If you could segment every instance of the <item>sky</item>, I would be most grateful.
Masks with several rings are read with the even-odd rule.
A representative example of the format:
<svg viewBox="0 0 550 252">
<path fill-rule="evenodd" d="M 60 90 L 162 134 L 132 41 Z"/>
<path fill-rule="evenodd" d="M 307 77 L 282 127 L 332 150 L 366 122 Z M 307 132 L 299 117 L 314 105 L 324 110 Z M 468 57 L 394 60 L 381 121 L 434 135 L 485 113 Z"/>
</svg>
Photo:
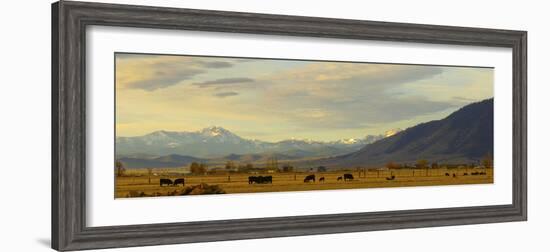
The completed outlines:
<svg viewBox="0 0 550 252">
<path fill-rule="evenodd" d="M 328 141 L 377 135 L 394 128 L 405 129 L 423 122 L 441 119 L 463 106 L 473 102 L 493 97 L 493 68 L 390 64 L 276 59 L 262 59 L 115 53 L 116 69 L 116 136 L 141 136 L 158 130 L 177 131 L 197 131 L 210 126 L 220 126 L 242 137 L 273 142 L 292 138 Z"/>
</svg>

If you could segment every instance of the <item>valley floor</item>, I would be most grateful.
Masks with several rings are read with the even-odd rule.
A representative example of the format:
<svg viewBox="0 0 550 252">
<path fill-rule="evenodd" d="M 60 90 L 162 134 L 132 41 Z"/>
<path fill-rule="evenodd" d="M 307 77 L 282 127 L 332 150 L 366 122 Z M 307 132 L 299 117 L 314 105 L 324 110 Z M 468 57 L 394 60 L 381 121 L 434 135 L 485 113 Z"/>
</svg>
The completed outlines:
<svg viewBox="0 0 550 252">
<path fill-rule="evenodd" d="M 394 187 L 426 186 L 471 184 L 488 184 L 493 183 L 493 169 L 477 168 L 464 168 L 462 169 L 401 169 L 382 171 L 345 171 L 315 172 L 309 173 L 305 172 L 273 173 L 265 174 L 233 173 L 209 175 L 179 175 L 167 172 L 151 176 L 149 184 L 149 176 L 144 173 L 135 173 L 116 178 L 115 198 L 159 196 L 167 196 L 187 194 L 203 194 L 214 193 L 208 190 L 214 185 L 216 193 L 242 193 L 323 190 L 348 189 Z M 272 176 L 272 183 L 260 184 L 249 184 L 249 176 Z M 169 186 L 160 186 L 160 178 L 174 180 L 180 178 L 185 178 L 185 185 Z M 344 181 L 337 178 L 346 173 L 352 174 L 353 180 Z M 316 182 L 304 182 L 305 177 L 314 174 L 316 178 Z M 318 180 L 324 176 L 324 183 Z M 394 179 L 390 180 L 393 174 Z"/>
</svg>

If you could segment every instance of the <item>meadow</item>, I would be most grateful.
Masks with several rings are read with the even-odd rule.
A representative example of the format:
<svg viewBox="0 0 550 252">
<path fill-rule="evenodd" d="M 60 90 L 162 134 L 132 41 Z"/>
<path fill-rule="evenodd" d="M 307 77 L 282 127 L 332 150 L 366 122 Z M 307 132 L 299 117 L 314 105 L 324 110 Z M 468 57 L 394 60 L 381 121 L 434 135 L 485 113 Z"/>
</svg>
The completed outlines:
<svg viewBox="0 0 550 252">
<path fill-rule="evenodd" d="M 194 175 L 180 173 L 176 170 L 167 169 L 157 170 L 150 176 L 146 170 L 130 170 L 123 176 L 116 177 L 116 187 L 115 198 L 165 196 L 219 193 L 244 193 L 325 190 L 394 187 L 423 186 L 470 184 L 486 184 L 493 183 L 493 168 L 438 168 L 424 169 L 402 168 L 403 169 L 377 170 L 333 171 L 321 172 L 285 172 L 263 173 L 241 173 L 219 172 L 214 174 Z M 249 184 L 249 176 L 272 176 L 272 183 L 255 183 Z M 169 179 L 173 181 L 179 178 L 185 178 L 185 185 L 166 185 L 160 186 L 160 179 Z M 344 174 L 352 174 L 354 180 L 337 180 Z M 309 175 L 315 175 L 316 181 L 304 182 L 304 178 Z M 318 180 L 324 176 L 324 183 Z"/>
</svg>

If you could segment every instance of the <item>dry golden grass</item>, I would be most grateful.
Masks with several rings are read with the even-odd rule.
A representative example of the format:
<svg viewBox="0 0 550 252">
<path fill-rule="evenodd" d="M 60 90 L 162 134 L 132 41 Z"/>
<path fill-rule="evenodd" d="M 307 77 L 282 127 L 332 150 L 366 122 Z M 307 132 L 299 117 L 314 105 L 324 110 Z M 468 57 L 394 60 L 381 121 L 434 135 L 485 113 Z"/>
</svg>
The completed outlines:
<svg viewBox="0 0 550 252">
<path fill-rule="evenodd" d="M 403 169 L 388 171 L 369 171 L 365 173 L 356 171 L 319 172 L 309 173 L 305 172 L 257 174 L 240 173 L 205 175 L 179 175 L 168 170 L 156 171 L 158 176 L 152 176 L 149 185 L 149 177 L 145 171 L 133 171 L 125 176 L 116 178 L 116 198 L 144 196 L 178 194 L 182 192 L 185 187 L 199 185 L 203 183 L 220 186 L 227 193 L 279 192 L 290 191 L 325 190 L 391 187 L 424 186 L 468 184 L 482 184 L 493 183 L 493 169 L 474 168 L 452 169 Z M 273 176 L 273 184 L 248 184 L 248 176 Z M 169 178 L 173 180 L 177 178 L 185 178 L 185 186 L 159 186 L 160 178 Z M 354 181 L 337 181 L 338 177 L 345 173 L 351 173 L 354 177 Z M 310 174 L 315 174 L 317 182 L 303 183 L 304 177 Z M 470 175 L 474 172 L 485 172 L 487 175 Z M 387 180 L 392 174 L 396 176 L 394 180 Z M 319 177 L 325 177 L 325 182 L 319 182 Z"/>
</svg>

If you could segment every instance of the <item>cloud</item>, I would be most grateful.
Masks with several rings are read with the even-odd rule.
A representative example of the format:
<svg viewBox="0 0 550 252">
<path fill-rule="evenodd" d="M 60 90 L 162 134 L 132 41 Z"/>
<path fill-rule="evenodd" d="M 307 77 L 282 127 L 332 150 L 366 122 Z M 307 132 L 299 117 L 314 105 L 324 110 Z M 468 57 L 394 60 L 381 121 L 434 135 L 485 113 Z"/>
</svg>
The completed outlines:
<svg viewBox="0 0 550 252">
<path fill-rule="evenodd" d="M 153 91 L 179 84 L 184 81 L 192 79 L 198 75 L 207 73 L 210 69 L 229 68 L 233 66 L 233 63 L 202 57 L 175 56 L 165 55 L 150 55 L 128 54 L 116 54 L 116 82 L 117 88 L 121 88 L 140 89 L 146 91 Z"/>
<path fill-rule="evenodd" d="M 254 80 L 250 78 L 220 78 L 222 79 L 218 79 L 209 81 L 199 82 L 193 83 L 193 85 L 196 85 L 202 88 L 208 87 L 211 86 L 215 86 L 233 84 L 238 84 L 242 83 L 253 82 Z"/>
<path fill-rule="evenodd" d="M 232 61 L 236 63 L 244 63 L 253 62 L 262 61 L 262 59 L 254 58 L 232 58 Z"/>
<path fill-rule="evenodd" d="M 399 90 L 402 85 L 420 80 L 432 78 L 443 73 L 443 68 L 428 66 L 376 64 L 342 63 L 333 63 L 317 62 L 306 64 L 301 67 L 273 75 L 258 81 L 269 84 L 264 87 L 269 91 L 269 95 L 268 99 L 280 102 L 279 98 L 284 99 L 289 96 L 305 96 L 311 99 L 322 100 L 329 102 L 350 100 L 354 97 L 366 95 L 376 97 L 381 95 L 393 97 Z"/>
<path fill-rule="evenodd" d="M 208 68 L 226 68 L 231 67 L 234 65 L 228 62 L 222 61 L 206 61 L 201 63 L 202 65 Z"/>
<path fill-rule="evenodd" d="M 130 122 L 143 133 L 152 128 L 186 130 L 213 124 L 237 128 L 247 125 L 246 129 L 252 135 L 261 139 L 278 140 L 294 136 L 330 140 L 347 137 L 359 137 L 365 134 L 376 134 L 392 128 L 406 128 L 426 121 L 440 119 L 467 103 L 493 97 L 493 70 L 476 68 L 410 65 L 270 60 L 254 59 L 255 63 L 245 63 L 248 59 L 196 57 L 128 57 L 117 58 L 117 88 L 125 88 L 117 93 L 117 122 Z M 136 92 L 130 89 L 144 90 L 153 92 Z M 171 88 L 158 92 L 153 90 Z"/>
<path fill-rule="evenodd" d="M 434 66 L 404 65 L 380 64 L 352 63 L 333 63 L 318 62 L 308 64 L 300 68 L 294 69 L 273 77 L 273 80 L 285 81 L 302 82 L 306 81 L 315 84 L 321 82 L 329 82 L 336 83 L 340 81 L 358 80 L 361 84 L 380 85 L 386 85 L 410 82 L 435 76 L 443 72 L 443 68 Z"/>
<path fill-rule="evenodd" d="M 224 98 L 232 96 L 235 96 L 239 94 L 239 93 L 231 91 L 230 92 L 226 92 L 216 93 L 215 96 L 220 98 Z"/>
<path fill-rule="evenodd" d="M 174 73 L 168 73 L 160 71 L 155 72 L 150 75 L 146 78 L 142 80 L 137 80 L 130 83 L 132 88 L 140 89 L 148 91 L 153 91 L 157 89 L 168 87 L 176 84 L 182 81 L 190 79 L 196 75 L 206 72 L 199 69 L 181 69 Z"/>
<path fill-rule="evenodd" d="M 444 101 L 432 101 L 421 98 L 422 97 L 405 99 L 382 97 L 378 99 L 371 97 L 363 99 L 352 99 L 345 101 L 329 103 L 325 103 L 309 99 L 296 102 L 289 101 L 285 104 L 288 110 L 285 114 L 284 118 L 288 121 L 310 128 L 323 128 L 342 129 L 365 128 L 377 125 L 413 119 L 416 117 L 426 115 L 443 111 L 456 106 L 456 104 Z"/>
<path fill-rule="evenodd" d="M 311 128 L 321 128 L 348 129 L 412 119 L 416 117 L 446 110 L 456 105 L 456 102 L 435 100 L 429 97 L 429 90 L 424 90 L 425 94 L 400 92 L 400 88 L 405 84 L 433 78 L 443 73 L 445 68 L 430 66 L 374 64 L 340 63 L 326 63 L 322 62 L 309 64 L 270 77 L 260 82 L 270 82 L 265 87 L 266 91 L 262 99 L 267 107 L 277 107 L 282 116 L 295 124 Z"/>
<path fill-rule="evenodd" d="M 453 96 L 452 98 L 459 101 L 464 102 L 472 102 L 476 101 L 476 99 L 464 97 L 458 96 Z"/>
</svg>

